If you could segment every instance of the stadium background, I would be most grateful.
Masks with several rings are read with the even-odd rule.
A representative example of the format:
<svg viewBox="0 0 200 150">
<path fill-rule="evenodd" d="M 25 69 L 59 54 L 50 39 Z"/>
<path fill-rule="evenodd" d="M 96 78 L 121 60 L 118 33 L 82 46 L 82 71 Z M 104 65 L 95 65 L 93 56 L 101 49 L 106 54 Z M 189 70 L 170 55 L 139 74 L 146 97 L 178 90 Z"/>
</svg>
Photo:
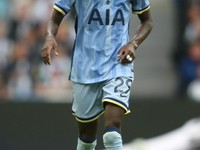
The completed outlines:
<svg viewBox="0 0 200 150">
<path fill-rule="evenodd" d="M 44 42 L 44 28 L 51 15 L 53 8 L 54 0 L 1 0 L 0 3 L 0 150 L 35 150 L 46 149 L 50 150 L 59 149 L 75 149 L 77 138 L 77 127 L 75 119 L 71 114 L 71 103 L 72 99 L 71 84 L 68 80 L 67 81 L 70 67 L 70 56 L 75 36 L 73 28 L 73 12 L 66 16 L 60 27 L 59 32 L 56 38 L 59 45 L 60 56 L 56 57 L 52 55 L 53 58 L 51 67 L 44 65 L 40 56 L 40 51 Z M 187 0 L 150 0 L 151 6 L 151 11 L 154 23 L 153 31 L 136 52 L 135 69 L 135 80 L 133 84 L 130 102 L 132 113 L 125 116 L 122 130 L 124 142 L 128 142 L 135 138 L 141 137 L 146 138 L 162 134 L 179 127 L 187 120 L 200 115 L 200 108 L 199 97 L 193 97 L 188 94 L 187 90 L 191 83 L 199 81 L 200 77 L 199 64 L 200 56 L 199 39 L 200 35 L 199 28 L 200 25 L 199 20 L 195 20 L 195 16 L 200 16 L 199 5 L 195 1 Z M 130 36 L 132 38 L 139 23 L 136 15 L 132 15 L 130 26 Z M 101 139 L 103 126 L 101 116 L 100 120 L 97 149 L 103 148 Z M 185 63 L 185 57 L 194 58 L 195 66 L 189 66 L 195 68 L 192 72 Z M 189 56 L 192 45 L 196 45 L 195 58 Z M 188 74 L 182 70 L 188 70 L 194 74 Z M 193 2 L 192 7 L 186 3 Z M 200 87 L 197 83 L 197 89 Z"/>
</svg>

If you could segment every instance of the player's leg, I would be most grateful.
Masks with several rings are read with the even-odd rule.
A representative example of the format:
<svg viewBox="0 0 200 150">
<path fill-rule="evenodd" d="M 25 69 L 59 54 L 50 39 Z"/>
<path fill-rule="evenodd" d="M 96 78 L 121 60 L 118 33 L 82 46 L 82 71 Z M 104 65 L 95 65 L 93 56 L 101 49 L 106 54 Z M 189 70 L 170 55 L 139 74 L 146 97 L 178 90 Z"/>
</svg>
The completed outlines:
<svg viewBox="0 0 200 150">
<path fill-rule="evenodd" d="M 98 124 L 98 119 L 97 119 L 93 121 L 88 123 L 82 123 L 78 121 L 76 122 L 78 122 L 79 134 L 80 136 L 86 139 L 91 139 L 95 138 L 97 134 Z"/>
<path fill-rule="evenodd" d="M 78 122 L 79 133 L 78 140 L 77 150 L 94 150 L 97 142 L 97 138 L 98 118 L 104 111 L 102 107 L 102 89 L 100 84 L 85 84 L 73 83 L 73 98 L 74 98 L 72 107 L 72 111 L 75 116 L 75 117 Z"/>
<path fill-rule="evenodd" d="M 104 130 L 103 141 L 105 146 L 107 150 L 121 150 L 123 149 L 121 133 L 121 126 L 124 114 L 124 109 L 114 104 L 110 103 L 106 103 L 104 104 L 105 106 L 104 123 Z"/>
<path fill-rule="evenodd" d="M 105 82 L 103 89 L 104 93 L 103 98 L 103 104 L 105 111 L 104 122 L 105 120 L 104 127 L 105 127 L 104 132 L 103 138 L 104 144 L 107 150 L 122 150 L 123 148 L 122 143 L 121 130 L 121 126 L 124 114 L 128 113 L 130 112 L 129 107 L 129 103 L 130 89 L 133 79 L 130 77 L 117 77 Z"/>
<path fill-rule="evenodd" d="M 95 120 L 91 122 L 86 123 L 82 123 L 78 121 L 79 134 L 78 141 L 77 150 L 94 150 L 97 143 L 97 135 L 98 123 L 98 119 Z"/>
<path fill-rule="evenodd" d="M 104 108 L 105 106 L 104 121 L 104 128 L 114 127 L 119 129 L 120 131 L 121 129 L 121 125 L 125 111 L 120 107 L 114 104 L 106 102 L 104 105 L 105 105 Z"/>
</svg>

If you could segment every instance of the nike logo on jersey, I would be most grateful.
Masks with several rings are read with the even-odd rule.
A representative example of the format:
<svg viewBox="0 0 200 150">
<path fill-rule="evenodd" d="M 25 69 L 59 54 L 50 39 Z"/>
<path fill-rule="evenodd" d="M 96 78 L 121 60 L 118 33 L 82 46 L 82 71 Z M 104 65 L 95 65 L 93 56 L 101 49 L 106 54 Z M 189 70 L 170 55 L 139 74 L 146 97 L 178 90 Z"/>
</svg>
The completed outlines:
<svg viewBox="0 0 200 150">
<path fill-rule="evenodd" d="M 120 23 L 120 21 L 123 26 L 125 22 L 124 21 L 124 17 L 123 13 L 121 9 L 118 9 L 115 14 L 113 19 L 111 21 L 110 18 L 110 9 L 106 9 L 106 15 L 105 20 L 102 20 L 101 14 L 100 13 L 98 9 L 93 9 L 89 18 L 88 24 L 91 24 L 93 22 L 99 22 L 100 25 L 115 25 L 117 21 L 118 22 Z"/>
</svg>

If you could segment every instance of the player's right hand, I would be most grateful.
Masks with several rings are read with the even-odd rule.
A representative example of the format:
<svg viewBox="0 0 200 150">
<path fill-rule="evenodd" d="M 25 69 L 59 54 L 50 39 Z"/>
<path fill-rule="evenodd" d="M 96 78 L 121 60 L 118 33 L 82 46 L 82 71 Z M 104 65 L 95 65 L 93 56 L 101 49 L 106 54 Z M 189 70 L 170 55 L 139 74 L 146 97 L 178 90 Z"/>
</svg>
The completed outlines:
<svg viewBox="0 0 200 150">
<path fill-rule="evenodd" d="M 122 63 L 132 63 L 133 61 L 136 57 L 135 52 L 135 48 L 134 48 L 132 43 L 130 42 L 128 43 L 120 49 L 120 50 L 117 56 L 119 58 L 119 62 Z M 130 58 L 127 57 L 128 55 L 129 57 Z"/>
<path fill-rule="evenodd" d="M 58 56 L 59 54 L 57 47 L 58 47 L 57 43 L 53 35 L 48 35 L 47 37 L 46 35 L 45 42 L 45 43 L 41 51 L 41 55 L 43 60 L 46 65 L 48 64 L 51 65 L 51 58 L 50 53 L 52 49 L 54 49 L 55 55 Z"/>
</svg>

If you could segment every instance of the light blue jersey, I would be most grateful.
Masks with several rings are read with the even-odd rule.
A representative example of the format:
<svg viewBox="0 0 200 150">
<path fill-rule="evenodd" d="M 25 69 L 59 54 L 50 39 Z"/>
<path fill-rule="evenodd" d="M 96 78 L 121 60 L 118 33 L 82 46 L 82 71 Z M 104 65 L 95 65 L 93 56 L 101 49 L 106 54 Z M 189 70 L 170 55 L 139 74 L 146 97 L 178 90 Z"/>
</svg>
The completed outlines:
<svg viewBox="0 0 200 150">
<path fill-rule="evenodd" d="M 130 8 L 130 4 L 132 4 L 132 12 L 136 14 L 140 14 L 150 8 L 148 0 L 57 0 L 54 6 L 55 9 L 65 15 L 69 12 L 72 6 L 74 6 L 76 10 L 77 14 L 76 21 L 76 26 L 75 28 L 77 35 L 74 46 L 71 65 L 71 71 L 69 79 L 74 82 L 83 83 L 94 83 L 99 82 L 119 76 L 128 76 L 133 77 L 133 73 L 131 70 L 134 64 L 133 63 L 127 64 L 123 64 L 118 61 L 119 58 L 117 56 L 120 49 L 129 42 L 129 30 Z"/>
</svg>

